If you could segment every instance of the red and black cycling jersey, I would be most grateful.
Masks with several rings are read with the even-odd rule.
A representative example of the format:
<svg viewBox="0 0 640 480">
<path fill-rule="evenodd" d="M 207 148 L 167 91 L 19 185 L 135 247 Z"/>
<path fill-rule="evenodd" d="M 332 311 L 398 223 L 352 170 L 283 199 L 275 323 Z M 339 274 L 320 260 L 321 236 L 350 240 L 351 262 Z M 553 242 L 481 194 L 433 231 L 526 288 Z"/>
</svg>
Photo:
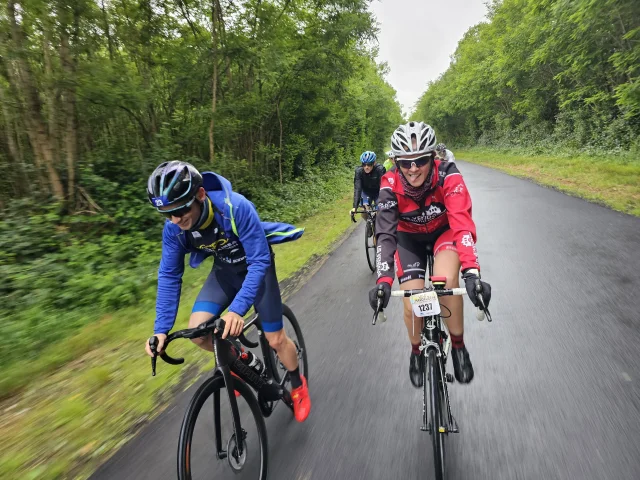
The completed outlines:
<svg viewBox="0 0 640 480">
<path fill-rule="evenodd" d="M 385 281 L 392 285 L 394 277 L 394 257 L 397 247 L 397 232 L 421 234 L 443 232 L 451 228 L 453 241 L 461 261 L 461 269 L 479 268 L 476 245 L 476 230 L 472 215 L 472 205 L 471 198 L 461 174 L 454 163 L 444 162 L 434 159 L 436 175 L 432 175 L 433 188 L 420 205 L 404 194 L 404 188 L 400 178 L 400 173 L 395 169 L 382 176 L 376 223 L 378 282 Z"/>
</svg>

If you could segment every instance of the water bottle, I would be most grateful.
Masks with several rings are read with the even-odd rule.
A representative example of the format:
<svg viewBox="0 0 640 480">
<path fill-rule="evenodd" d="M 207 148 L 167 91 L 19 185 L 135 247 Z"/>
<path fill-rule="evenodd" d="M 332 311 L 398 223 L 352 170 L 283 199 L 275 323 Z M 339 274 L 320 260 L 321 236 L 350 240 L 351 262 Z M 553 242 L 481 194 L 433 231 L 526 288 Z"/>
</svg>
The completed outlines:
<svg viewBox="0 0 640 480">
<path fill-rule="evenodd" d="M 262 375 L 265 369 L 264 365 L 260 358 L 255 355 L 250 351 L 244 351 L 241 355 L 242 361 L 248 366 L 254 370 L 258 375 Z"/>
</svg>

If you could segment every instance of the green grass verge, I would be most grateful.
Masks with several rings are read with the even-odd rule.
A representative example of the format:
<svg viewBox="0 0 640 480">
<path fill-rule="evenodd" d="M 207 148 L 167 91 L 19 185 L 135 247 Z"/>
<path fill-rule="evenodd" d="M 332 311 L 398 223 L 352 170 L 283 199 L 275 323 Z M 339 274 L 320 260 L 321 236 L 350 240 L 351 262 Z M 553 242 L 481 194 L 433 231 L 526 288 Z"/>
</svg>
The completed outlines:
<svg viewBox="0 0 640 480">
<path fill-rule="evenodd" d="M 566 193 L 586 199 L 625 213 L 640 216 L 640 158 L 629 155 L 595 156 L 578 155 L 556 156 L 535 155 L 529 156 L 502 150 L 482 148 L 474 148 L 455 151 L 456 158 L 498 169 L 515 176 L 530 179 L 540 184 L 553 187 Z"/>
<path fill-rule="evenodd" d="M 61 368 L 50 374 L 31 375 L 30 384 L 17 395 L 6 399 L 0 404 L 0 423 L 2 430 L 0 437 L 0 479 L 41 480 L 64 478 L 84 479 L 146 424 L 171 404 L 173 397 L 193 383 L 200 373 L 212 367 L 212 356 L 186 341 L 178 342 L 172 348 L 173 355 L 186 358 L 183 366 L 175 367 L 159 362 L 157 377 L 151 377 L 149 358 L 143 352 L 144 343 L 152 331 L 154 313 L 152 309 L 139 307 L 118 311 L 44 351 L 38 362 L 53 362 Z M 296 225 L 305 227 L 305 233 L 300 240 L 275 247 L 278 276 L 281 281 L 298 271 L 309 259 L 329 253 L 332 244 L 352 225 L 348 214 L 352 199 L 350 195 L 324 207 L 323 211 Z M 208 264 L 196 270 L 188 269 L 184 278 L 182 300 L 175 329 L 185 328 L 192 304 L 209 270 Z M 16 374 L 29 375 L 38 368 L 24 368 Z M 39 367 L 46 372 L 46 364 Z"/>
</svg>

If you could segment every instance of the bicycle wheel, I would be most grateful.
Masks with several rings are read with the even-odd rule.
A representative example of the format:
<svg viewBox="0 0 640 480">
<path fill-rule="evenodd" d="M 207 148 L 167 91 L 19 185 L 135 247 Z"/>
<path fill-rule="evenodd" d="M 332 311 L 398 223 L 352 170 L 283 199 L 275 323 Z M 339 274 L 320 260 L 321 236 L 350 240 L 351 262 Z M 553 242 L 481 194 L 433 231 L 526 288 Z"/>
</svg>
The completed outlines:
<svg viewBox="0 0 640 480">
<path fill-rule="evenodd" d="M 367 260 L 369 267 L 372 272 L 376 272 L 376 265 L 375 228 L 372 223 L 368 222 L 367 221 L 365 229 L 365 248 Z"/>
<path fill-rule="evenodd" d="M 193 396 L 187 408 L 180 431 L 178 451 L 178 480 L 194 480 L 229 477 L 230 470 L 234 473 L 234 478 L 250 480 L 266 480 L 268 469 L 268 451 L 266 426 L 256 399 L 249 386 L 237 378 L 233 378 L 233 388 L 241 394 L 237 399 L 243 438 L 243 451 L 240 456 L 237 451 L 237 442 L 233 427 L 233 417 L 224 380 L 220 374 L 203 382 Z M 227 454 L 217 455 L 221 451 Z"/>
<path fill-rule="evenodd" d="M 443 399 L 442 386 L 441 388 L 440 364 L 435 350 L 430 348 L 427 359 L 427 368 L 425 369 L 424 390 L 425 400 L 429 397 L 431 430 L 431 434 L 434 456 L 435 476 L 436 480 L 443 480 L 445 477 L 445 441 L 446 433 L 445 429 L 447 424 L 444 420 L 446 414 L 442 411 L 445 407 Z"/>
<path fill-rule="evenodd" d="M 287 305 L 283 304 L 283 319 L 284 329 L 288 337 L 292 340 L 296 347 L 300 372 L 306 379 L 309 383 L 309 371 L 306 347 L 300 326 L 295 316 L 292 311 Z M 284 375 L 287 375 L 287 370 L 281 362 L 274 350 L 271 350 L 273 367 L 272 375 L 277 382 L 281 382 Z"/>
</svg>

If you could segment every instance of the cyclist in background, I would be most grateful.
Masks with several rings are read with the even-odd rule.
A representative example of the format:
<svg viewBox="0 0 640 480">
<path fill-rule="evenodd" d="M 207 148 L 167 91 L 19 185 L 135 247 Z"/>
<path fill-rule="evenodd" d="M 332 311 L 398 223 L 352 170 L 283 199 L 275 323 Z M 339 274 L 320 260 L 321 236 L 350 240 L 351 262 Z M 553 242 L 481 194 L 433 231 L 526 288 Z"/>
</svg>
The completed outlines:
<svg viewBox="0 0 640 480">
<path fill-rule="evenodd" d="M 394 161 L 394 155 L 392 151 L 388 151 L 387 154 L 387 158 L 383 164 L 384 168 L 388 172 L 395 166 Z"/>
<path fill-rule="evenodd" d="M 361 166 L 356 168 L 354 178 L 354 192 L 353 207 L 351 211 L 352 220 L 355 222 L 354 215 L 356 209 L 361 203 L 368 209 L 372 203 L 377 202 L 380 190 L 380 186 L 382 177 L 386 172 L 384 167 L 376 162 L 376 154 L 371 151 L 366 151 L 360 156 Z M 366 214 L 363 213 L 361 218 L 366 219 Z"/>
<path fill-rule="evenodd" d="M 455 158 L 452 152 L 448 149 L 444 143 L 439 143 L 435 148 L 436 154 L 438 159 L 448 162 L 455 163 Z"/>
</svg>

